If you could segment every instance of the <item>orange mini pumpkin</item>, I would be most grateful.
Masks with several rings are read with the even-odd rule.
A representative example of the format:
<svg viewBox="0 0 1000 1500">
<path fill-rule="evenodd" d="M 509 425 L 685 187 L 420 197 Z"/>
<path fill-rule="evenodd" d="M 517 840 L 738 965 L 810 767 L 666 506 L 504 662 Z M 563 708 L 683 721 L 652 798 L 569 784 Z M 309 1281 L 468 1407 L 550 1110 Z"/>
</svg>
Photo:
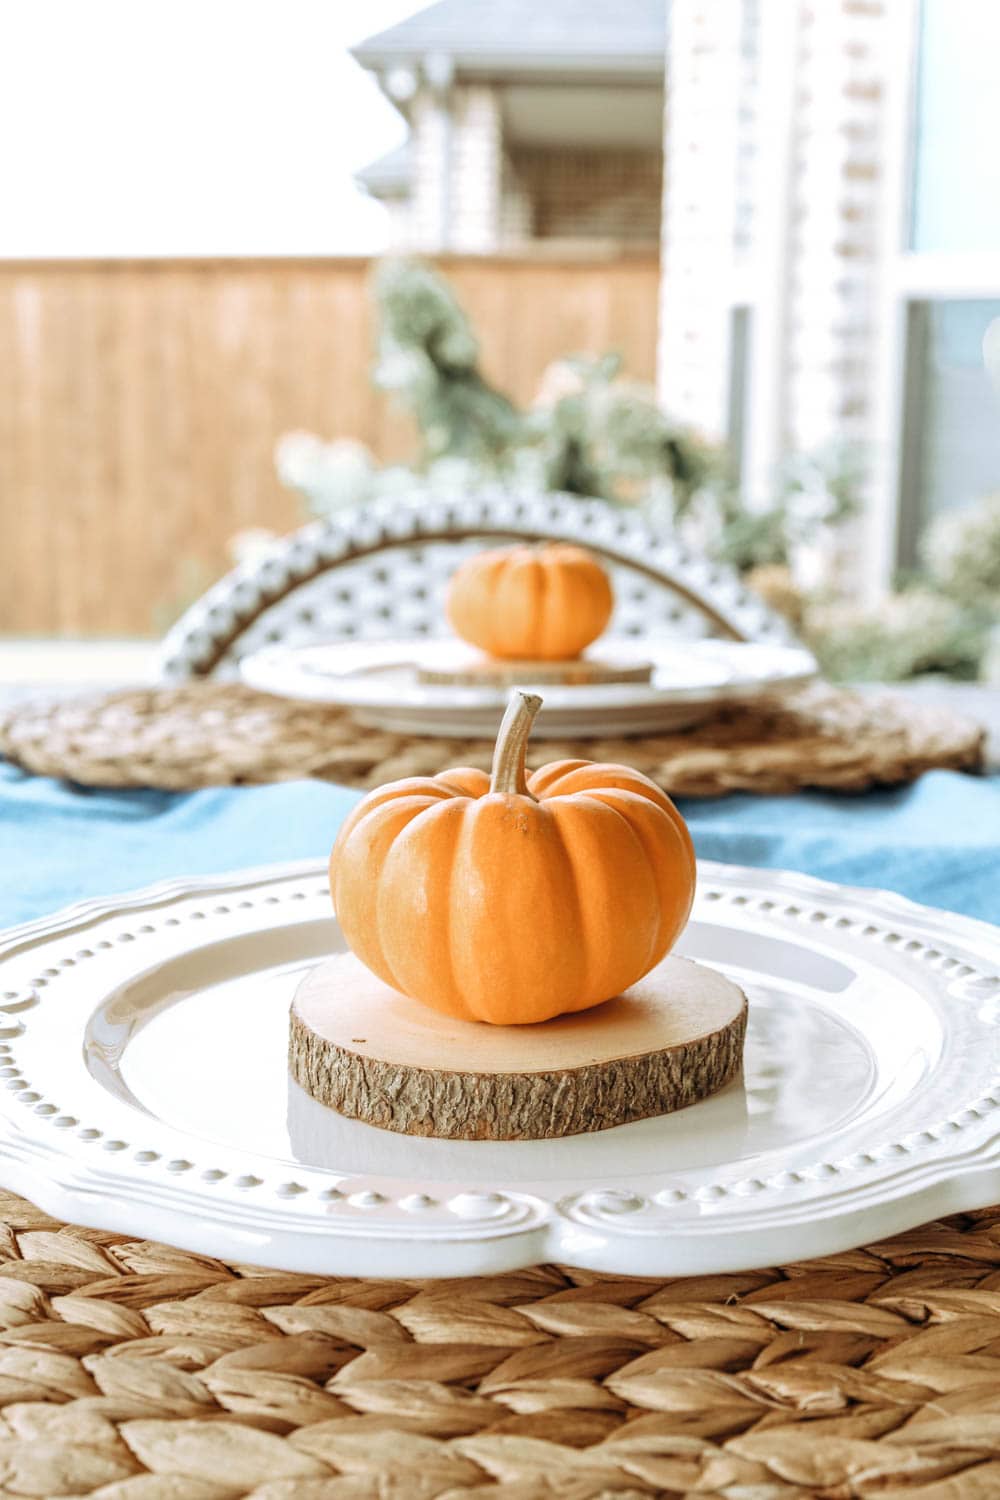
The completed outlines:
<svg viewBox="0 0 1000 1500">
<path fill-rule="evenodd" d="M 575 760 L 557 761 L 525 776 L 525 747 L 540 698 L 516 692 L 499 731 L 491 776 L 478 769 L 456 768 L 431 777 L 402 779 L 372 792 L 350 815 L 336 840 L 330 863 L 331 889 L 340 924 L 350 948 L 368 968 L 395 989 L 451 1016 L 500 1024 L 528 1024 L 597 1005 L 634 984 L 664 957 L 686 924 L 695 888 L 695 858 L 686 825 L 666 794 L 641 773 L 623 766 Z"/>
<path fill-rule="evenodd" d="M 571 544 L 547 543 L 539 546 L 519 545 L 476 553 L 461 564 L 451 579 L 446 604 L 448 619 L 459 636 L 496 658 L 529 660 L 558 660 L 574 658 L 606 629 L 613 607 L 613 593 L 607 573 L 590 553 Z"/>
</svg>

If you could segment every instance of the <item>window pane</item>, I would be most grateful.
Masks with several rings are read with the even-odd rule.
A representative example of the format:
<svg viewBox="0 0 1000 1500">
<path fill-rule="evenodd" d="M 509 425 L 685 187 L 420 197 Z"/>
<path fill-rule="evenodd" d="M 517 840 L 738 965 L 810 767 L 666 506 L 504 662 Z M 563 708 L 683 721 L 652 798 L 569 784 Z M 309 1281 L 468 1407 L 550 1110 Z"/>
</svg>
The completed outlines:
<svg viewBox="0 0 1000 1500">
<path fill-rule="evenodd" d="M 982 338 L 990 322 L 1000 315 L 1000 300 L 931 302 L 914 307 L 910 323 L 907 441 L 909 463 L 903 466 L 912 478 L 904 517 L 903 562 L 911 562 L 917 530 L 936 514 L 961 506 L 1000 489 L 1000 403 L 983 365 Z"/>
<path fill-rule="evenodd" d="M 1000 174 L 996 147 L 1000 136 L 1000 5 L 994 0 L 924 0 L 921 9 L 911 248 L 921 251 L 948 252 L 1000 250 Z"/>
</svg>

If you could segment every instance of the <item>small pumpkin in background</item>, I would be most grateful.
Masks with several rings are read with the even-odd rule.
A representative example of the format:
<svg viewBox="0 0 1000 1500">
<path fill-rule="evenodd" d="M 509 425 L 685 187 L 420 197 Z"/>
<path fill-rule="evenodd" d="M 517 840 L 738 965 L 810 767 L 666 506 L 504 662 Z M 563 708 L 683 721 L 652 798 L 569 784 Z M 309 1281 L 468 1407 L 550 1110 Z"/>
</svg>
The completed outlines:
<svg viewBox="0 0 1000 1500">
<path fill-rule="evenodd" d="M 695 857 L 686 825 L 667 795 L 643 774 L 622 765 L 560 760 L 526 776 L 524 751 L 540 698 L 516 690 L 498 734 L 491 774 L 470 767 L 446 770 L 433 777 L 403 779 L 372 792 L 349 816 L 336 840 L 330 863 L 331 891 L 341 927 L 354 954 L 386 984 L 450 1016 L 505 1025 L 532 1023 L 598 1005 L 637 982 L 666 955 L 687 922 L 695 887 Z"/>
<path fill-rule="evenodd" d="M 449 622 L 460 637 L 496 658 L 544 661 L 574 659 L 605 630 L 613 611 L 613 592 L 607 572 L 588 551 L 570 544 L 546 543 L 539 545 L 518 545 L 478 552 L 461 564 L 450 581 L 446 605 Z"/>
</svg>

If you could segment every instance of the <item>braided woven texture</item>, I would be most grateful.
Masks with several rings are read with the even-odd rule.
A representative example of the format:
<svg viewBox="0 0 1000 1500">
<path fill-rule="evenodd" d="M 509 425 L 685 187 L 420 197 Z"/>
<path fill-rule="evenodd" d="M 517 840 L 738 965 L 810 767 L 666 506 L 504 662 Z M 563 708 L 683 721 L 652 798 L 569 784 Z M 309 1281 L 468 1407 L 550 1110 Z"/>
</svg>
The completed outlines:
<svg viewBox="0 0 1000 1500">
<path fill-rule="evenodd" d="M 241 685 L 201 679 L 176 686 L 17 704 L 0 717 L 0 752 L 26 769 L 96 787 L 145 786 L 173 790 L 314 776 L 366 789 L 400 777 L 433 773 L 448 764 L 490 765 L 491 743 L 409 737 L 361 727 L 342 709 L 275 698 Z M 888 694 L 875 696 L 818 685 L 787 696 L 729 708 L 712 721 L 683 732 L 644 738 L 536 742 L 529 758 L 533 764 L 568 756 L 629 763 L 677 795 L 711 796 L 735 789 L 774 794 L 809 786 L 858 790 L 874 784 L 906 782 L 933 768 L 976 769 L 981 765 L 984 735 L 978 725 L 953 713 Z"/>
<path fill-rule="evenodd" d="M 441 1500 L 720 1496 L 735 1500 L 903 1495 L 915 1500 L 977 1500 L 1000 1494 L 1000 1207 L 949 1219 L 866 1249 L 779 1269 L 665 1282 L 611 1278 L 550 1266 L 477 1280 L 436 1282 L 329 1279 L 254 1270 L 116 1235 L 61 1225 L 16 1197 L 0 1194 L 0 1496 L 92 1496 L 104 1500 Z"/>
</svg>

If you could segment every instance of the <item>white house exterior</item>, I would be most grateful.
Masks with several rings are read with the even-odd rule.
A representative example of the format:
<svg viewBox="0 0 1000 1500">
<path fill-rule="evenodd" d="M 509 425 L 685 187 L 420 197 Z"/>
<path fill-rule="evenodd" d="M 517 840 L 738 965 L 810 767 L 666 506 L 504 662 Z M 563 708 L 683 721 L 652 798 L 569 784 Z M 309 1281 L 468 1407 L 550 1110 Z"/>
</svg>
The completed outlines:
<svg viewBox="0 0 1000 1500">
<path fill-rule="evenodd" d="M 406 117 L 412 130 L 407 146 L 361 171 L 358 180 L 391 209 L 395 248 L 433 253 L 483 253 L 574 244 L 651 248 L 659 242 L 662 163 L 663 63 L 666 27 L 662 0 L 440 0 L 396 26 L 361 43 L 352 52 Z"/>
</svg>

